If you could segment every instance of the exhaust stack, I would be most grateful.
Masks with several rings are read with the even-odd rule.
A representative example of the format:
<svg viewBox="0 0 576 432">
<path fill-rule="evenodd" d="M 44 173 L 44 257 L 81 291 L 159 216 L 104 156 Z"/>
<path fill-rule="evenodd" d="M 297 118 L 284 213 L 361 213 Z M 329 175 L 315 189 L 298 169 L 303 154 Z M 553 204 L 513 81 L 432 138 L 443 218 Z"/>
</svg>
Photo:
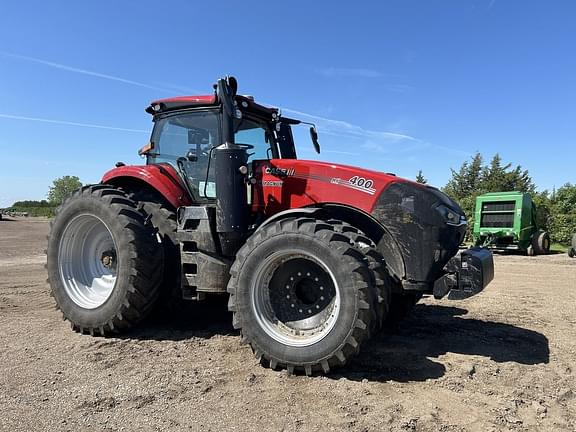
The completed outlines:
<svg viewBox="0 0 576 432">
<path fill-rule="evenodd" d="M 223 255 L 233 255 L 240 244 L 248 228 L 248 206 L 245 167 L 248 159 L 246 148 L 236 145 L 234 138 L 234 120 L 237 116 L 237 109 L 235 103 L 235 97 L 237 89 L 237 83 L 235 78 L 231 76 L 218 80 L 216 87 L 218 99 L 222 106 L 223 116 L 223 144 L 213 149 L 215 170 L 216 196 L 216 230 L 219 236 Z"/>
</svg>

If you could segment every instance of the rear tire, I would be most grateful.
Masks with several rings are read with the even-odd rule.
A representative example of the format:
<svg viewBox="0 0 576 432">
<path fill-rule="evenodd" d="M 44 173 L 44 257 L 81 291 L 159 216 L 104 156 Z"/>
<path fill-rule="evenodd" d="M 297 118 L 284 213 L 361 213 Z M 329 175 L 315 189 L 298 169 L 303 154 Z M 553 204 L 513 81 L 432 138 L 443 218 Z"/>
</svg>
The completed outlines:
<svg viewBox="0 0 576 432">
<path fill-rule="evenodd" d="M 150 311 L 158 295 L 162 272 L 163 254 L 153 229 L 146 225 L 144 215 L 137 210 L 137 205 L 120 190 L 107 185 L 91 185 L 78 190 L 59 207 L 51 226 L 47 252 L 47 267 L 52 294 L 65 319 L 69 320 L 76 331 L 103 335 L 128 329 L 142 320 Z"/>
<path fill-rule="evenodd" d="M 231 278 L 228 285 L 229 298 L 229 310 L 233 312 L 233 323 L 235 328 L 240 329 L 243 339 L 250 344 L 256 356 L 262 364 L 273 368 L 286 368 L 289 372 L 302 371 L 308 375 L 317 372 L 328 373 L 332 368 L 344 365 L 358 352 L 361 345 L 368 337 L 373 313 L 369 302 L 370 272 L 360 253 L 351 245 L 349 238 L 335 231 L 333 224 L 310 218 L 290 218 L 271 223 L 253 234 L 239 251 L 230 272 Z"/>
<path fill-rule="evenodd" d="M 177 315 L 181 314 L 189 302 L 185 301 L 182 297 L 181 281 L 182 273 L 181 266 L 180 247 L 176 238 L 177 226 L 176 213 L 160 194 L 145 190 L 132 190 L 127 191 L 131 199 L 138 203 L 138 209 L 143 212 L 161 239 L 164 258 L 163 278 L 161 284 L 159 296 L 153 313 L 154 317 Z"/>
<path fill-rule="evenodd" d="M 571 258 L 575 257 L 576 255 L 576 250 L 574 248 L 570 248 L 568 252 L 568 256 Z"/>
</svg>

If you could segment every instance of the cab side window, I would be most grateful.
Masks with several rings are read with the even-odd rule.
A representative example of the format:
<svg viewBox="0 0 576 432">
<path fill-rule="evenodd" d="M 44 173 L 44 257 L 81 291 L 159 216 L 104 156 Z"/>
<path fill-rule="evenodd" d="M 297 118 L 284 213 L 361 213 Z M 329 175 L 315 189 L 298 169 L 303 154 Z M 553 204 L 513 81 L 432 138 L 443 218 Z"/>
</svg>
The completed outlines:
<svg viewBox="0 0 576 432">
<path fill-rule="evenodd" d="M 255 148 L 247 150 L 249 156 L 248 161 L 250 162 L 254 160 L 266 160 L 276 157 L 274 139 L 269 130 L 263 124 L 247 119 L 242 119 L 235 134 L 235 142 L 238 144 L 246 144 L 251 145 Z"/>
<path fill-rule="evenodd" d="M 196 199 L 215 198 L 214 170 L 212 168 L 207 176 L 209 157 L 211 148 L 221 144 L 219 114 L 215 111 L 200 111 L 163 117 L 156 122 L 152 136 L 155 153 L 150 163 L 170 163 L 178 170 L 182 170 L 194 194 Z M 189 154 L 194 156 L 193 160 L 188 159 Z"/>
</svg>

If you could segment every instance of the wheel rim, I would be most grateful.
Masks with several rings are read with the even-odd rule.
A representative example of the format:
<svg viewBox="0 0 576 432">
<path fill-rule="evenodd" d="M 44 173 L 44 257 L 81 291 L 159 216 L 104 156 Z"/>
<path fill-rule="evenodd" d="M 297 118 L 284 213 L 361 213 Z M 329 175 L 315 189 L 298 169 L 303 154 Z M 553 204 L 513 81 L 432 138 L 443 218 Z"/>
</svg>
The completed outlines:
<svg viewBox="0 0 576 432">
<path fill-rule="evenodd" d="M 66 293 L 73 302 L 84 309 L 94 309 L 102 305 L 107 301 L 114 289 L 117 277 L 117 262 L 116 245 L 108 227 L 101 219 L 93 215 L 83 214 L 77 216 L 68 223 L 60 240 L 58 258 L 60 276 Z"/>
<path fill-rule="evenodd" d="M 340 289 L 332 272 L 324 262 L 306 252 L 293 250 L 277 252 L 267 257 L 256 273 L 250 294 L 252 307 L 258 323 L 266 334 L 282 344 L 295 347 L 309 346 L 321 340 L 329 334 L 337 321 L 340 309 Z"/>
</svg>

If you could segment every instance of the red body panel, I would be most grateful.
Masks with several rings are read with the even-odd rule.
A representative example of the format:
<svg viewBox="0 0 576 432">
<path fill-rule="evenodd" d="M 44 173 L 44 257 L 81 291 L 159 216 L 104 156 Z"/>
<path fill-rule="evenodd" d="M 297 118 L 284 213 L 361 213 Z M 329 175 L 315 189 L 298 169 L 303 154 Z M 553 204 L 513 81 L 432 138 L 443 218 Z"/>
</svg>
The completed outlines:
<svg viewBox="0 0 576 432">
<path fill-rule="evenodd" d="M 391 183 L 409 181 L 391 175 L 349 166 L 306 160 L 280 159 L 274 159 L 269 161 L 258 162 L 255 171 L 256 182 L 252 190 L 253 204 L 253 211 L 271 215 L 284 210 L 309 206 L 321 203 L 336 203 L 350 206 L 362 210 L 367 213 L 371 212 L 381 192 Z"/>
<path fill-rule="evenodd" d="M 115 168 L 105 173 L 102 179 L 102 183 L 108 183 L 121 185 L 123 179 L 137 179 L 145 182 L 158 191 L 169 202 L 176 208 L 186 205 L 190 205 L 192 202 L 185 188 L 182 183 L 178 174 L 173 167 L 167 164 L 161 164 L 159 165 L 131 166 L 124 166 Z"/>
<path fill-rule="evenodd" d="M 162 103 L 187 102 L 191 104 L 206 105 L 210 105 L 215 103 L 216 99 L 215 95 L 201 95 L 199 96 L 184 96 L 168 98 L 152 101 L 151 105 Z"/>
</svg>

